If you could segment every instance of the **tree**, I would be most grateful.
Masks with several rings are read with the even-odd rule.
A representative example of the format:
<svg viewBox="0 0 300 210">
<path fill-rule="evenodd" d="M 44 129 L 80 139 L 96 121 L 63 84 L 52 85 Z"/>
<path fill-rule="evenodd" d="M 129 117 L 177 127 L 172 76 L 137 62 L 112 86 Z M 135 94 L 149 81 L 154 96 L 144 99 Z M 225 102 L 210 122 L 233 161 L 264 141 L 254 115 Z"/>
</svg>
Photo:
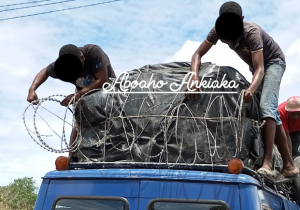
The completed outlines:
<svg viewBox="0 0 300 210">
<path fill-rule="evenodd" d="M 13 210 L 32 210 L 34 207 L 37 197 L 36 191 L 37 189 L 35 186 L 35 182 L 33 178 L 23 177 L 25 178 L 13 180 L 15 181 L 14 182 L 5 187 L 0 188 L 0 202 L 1 202 L 6 206 Z"/>
<path fill-rule="evenodd" d="M 0 187 L 0 207 L 1 207 L 0 209 L 3 210 L 1 209 L 6 210 L 8 210 L 8 208 L 7 204 L 6 199 L 8 195 L 8 192 L 7 187 Z"/>
</svg>

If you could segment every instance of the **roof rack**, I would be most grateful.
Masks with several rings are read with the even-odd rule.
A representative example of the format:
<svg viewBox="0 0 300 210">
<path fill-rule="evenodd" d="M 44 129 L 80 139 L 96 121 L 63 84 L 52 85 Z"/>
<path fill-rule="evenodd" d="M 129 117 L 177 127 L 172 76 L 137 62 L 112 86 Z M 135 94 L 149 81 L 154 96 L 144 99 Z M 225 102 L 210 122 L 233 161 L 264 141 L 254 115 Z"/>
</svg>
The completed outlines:
<svg viewBox="0 0 300 210">
<path fill-rule="evenodd" d="M 202 164 L 196 164 L 190 165 L 183 163 L 152 163 L 146 162 L 148 163 L 142 162 L 71 162 L 69 165 L 69 170 L 84 169 L 166 169 L 185 170 L 202 171 L 209 172 L 230 173 L 227 165 Z M 277 193 L 282 195 L 288 199 L 292 201 L 296 202 L 297 199 L 294 192 L 292 192 L 290 185 L 286 183 L 284 184 L 276 184 L 258 174 L 257 172 L 247 167 L 243 167 L 241 173 L 252 177 L 256 179 L 260 184 L 260 188 L 270 188 Z"/>
<path fill-rule="evenodd" d="M 173 169 L 202 171 L 213 172 L 230 173 L 227 165 L 204 164 L 195 164 L 191 165 L 184 163 L 165 163 L 143 162 L 76 162 L 72 162 L 68 165 L 70 170 L 79 169 L 105 169 L 120 168 L 149 169 Z M 251 169 L 249 168 L 245 167 L 242 169 L 242 173 L 253 177 L 259 181 L 261 181 L 261 179 L 258 173 Z"/>
</svg>

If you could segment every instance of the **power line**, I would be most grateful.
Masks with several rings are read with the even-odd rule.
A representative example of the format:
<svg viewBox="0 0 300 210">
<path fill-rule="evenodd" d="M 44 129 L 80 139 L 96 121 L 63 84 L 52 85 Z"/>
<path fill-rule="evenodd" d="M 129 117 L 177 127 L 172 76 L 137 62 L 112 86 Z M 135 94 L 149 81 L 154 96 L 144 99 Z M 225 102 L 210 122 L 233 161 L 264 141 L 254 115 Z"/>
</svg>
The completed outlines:
<svg viewBox="0 0 300 210">
<path fill-rule="evenodd" d="M 38 1 L 27 2 L 21 3 L 12 4 L 4 5 L 0 5 L 0 7 L 3 7 L 14 6 L 26 4 L 35 3 L 49 1 L 54 1 L 52 0 L 42 0 Z"/>
<path fill-rule="evenodd" d="M 0 10 L 0 12 L 4 12 L 8 11 L 17 10 L 28 8 L 38 7 L 41 6 L 45 6 L 55 4 L 63 3 L 73 1 L 77 1 L 75 0 L 66 0 L 64 1 L 56 2 L 52 3 L 37 5 L 23 7 L 15 8 L 10 9 Z"/>
<path fill-rule="evenodd" d="M 113 2 L 123 1 L 121 0 L 114 0 L 110 1 L 104 2 L 92 4 L 79 6 L 78 7 L 74 7 L 63 9 L 50 11 L 39 13 L 32 14 L 21 16 L 17 16 L 8 18 L 0 19 L 0 21 L 3 21 L 15 19 L 27 17 L 40 15 L 45 14 L 47 14 L 57 12 L 69 10 L 81 8 L 93 6 L 102 4 L 115 3 Z"/>
</svg>

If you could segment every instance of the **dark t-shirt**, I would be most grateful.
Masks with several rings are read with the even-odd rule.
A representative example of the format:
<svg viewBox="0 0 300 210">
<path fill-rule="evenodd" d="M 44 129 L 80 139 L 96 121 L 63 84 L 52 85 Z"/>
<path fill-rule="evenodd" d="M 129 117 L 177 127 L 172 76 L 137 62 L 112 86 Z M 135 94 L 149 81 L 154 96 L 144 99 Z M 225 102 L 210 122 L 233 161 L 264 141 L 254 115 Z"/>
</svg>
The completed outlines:
<svg viewBox="0 0 300 210">
<path fill-rule="evenodd" d="M 85 58 L 84 65 L 84 70 L 83 76 L 79 78 L 75 81 L 71 82 L 75 85 L 77 89 L 81 89 L 88 86 L 93 80 L 95 78 L 95 74 L 105 68 L 107 68 L 109 78 L 114 78 L 116 77 L 113 69 L 112 68 L 110 61 L 108 57 L 105 53 L 99 46 L 91 44 L 87 44 L 82 47 L 78 47 L 83 54 Z M 55 74 L 54 67 L 54 63 L 56 62 L 52 62 L 47 68 L 46 71 L 48 75 L 54 78 L 58 78 Z"/>
<path fill-rule="evenodd" d="M 252 61 L 252 53 L 263 50 L 264 64 L 266 65 L 271 63 L 275 61 L 284 60 L 285 58 L 284 54 L 279 46 L 266 32 L 261 29 L 261 27 L 254 23 L 246 22 L 244 20 L 244 30 L 242 35 L 238 39 L 237 44 L 233 45 L 232 41 L 222 40 L 217 34 L 214 28 L 210 31 L 206 39 L 207 42 L 213 45 L 215 45 L 219 39 L 223 42 L 229 45 L 229 47 L 237 53 L 241 59 L 245 61 L 249 65 L 251 73 L 254 73 L 254 69 Z"/>
</svg>

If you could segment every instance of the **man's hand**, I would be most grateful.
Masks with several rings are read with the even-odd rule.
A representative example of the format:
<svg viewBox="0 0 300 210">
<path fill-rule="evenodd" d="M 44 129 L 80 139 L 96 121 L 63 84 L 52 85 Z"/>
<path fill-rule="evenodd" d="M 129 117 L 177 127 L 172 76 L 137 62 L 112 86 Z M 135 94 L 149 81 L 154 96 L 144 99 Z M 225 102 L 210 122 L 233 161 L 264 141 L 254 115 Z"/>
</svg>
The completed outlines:
<svg viewBox="0 0 300 210">
<path fill-rule="evenodd" d="M 68 106 L 70 101 L 72 100 L 70 99 L 73 99 L 75 94 L 70 94 L 72 95 L 68 95 L 60 104 L 63 106 Z M 73 104 L 74 103 L 74 99 L 73 101 L 69 104 Z"/>
<path fill-rule="evenodd" d="M 186 93 L 186 97 L 189 99 L 194 99 L 198 98 L 198 93 L 194 93 L 202 90 L 199 89 L 201 88 L 197 88 L 196 85 L 197 83 L 199 87 L 201 81 L 200 80 L 198 74 L 199 74 L 198 72 L 200 68 L 201 62 L 201 57 L 205 55 L 212 46 L 208 41 L 203 41 L 199 47 L 193 55 L 192 58 L 191 66 L 191 70 L 194 74 L 190 81 L 190 83 L 188 87 L 190 87 L 190 90 L 196 90 L 190 93 Z M 188 90 L 189 89 L 185 90 L 188 91 Z M 194 85 L 193 83 L 194 81 Z"/>
<path fill-rule="evenodd" d="M 36 76 L 30 88 L 29 89 L 29 93 L 27 99 L 27 101 L 31 103 L 32 101 L 33 103 L 33 101 L 38 99 L 38 97 L 35 91 L 36 91 L 37 88 L 46 81 L 49 76 L 48 75 L 46 71 L 46 68 L 45 68 L 39 72 Z M 35 106 L 38 103 L 34 103 Z"/>
<path fill-rule="evenodd" d="M 249 87 L 244 93 L 244 102 L 247 103 L 251 102 L 253 99 L 253 93 L 256 91 L 260 84 L 264 76 L 264 65 L 263 52 L 262 50 L 257 52 L 252 53 L 252 58 L 253 66 L 255 71 L 252 80 L 252 82 Z"/>
<path fill-rule="evenodd" d="M 30 103 L 38 99 L 38 97 L 35 91 L 31 90 L 30 89 L 27 99 L 27 101 Z M 37 103 L 34 103 L 35 106 Z"/>
<path fill-rule="evenodd" d="M 249 87 L 246 91 L 245 89 L 244 96 L 244 101 L 245 103 L 249 103 L 252 102 L 253 98 L 253 93 L 251 89 L 250 91 Z"/>
<path fill-rule="evenodd" d="M 201 92 L 201 89 L 196 87 L 198 86 L 197 85 L 199 86 L 201 81 L 200 80 L 198 76 L 199 75 L 195 76 L 192 77 L 188 86 L 190 87 L 190 90 L 196 90 L 194 91 L 190 91 L 193 93 L 186 93 L 186 97 L 189 99 L 196 99 L 198 98 L 198 94 L 194 92 Z M 185 91 L 189 91 L 188 89 Z"/>
</svg>

